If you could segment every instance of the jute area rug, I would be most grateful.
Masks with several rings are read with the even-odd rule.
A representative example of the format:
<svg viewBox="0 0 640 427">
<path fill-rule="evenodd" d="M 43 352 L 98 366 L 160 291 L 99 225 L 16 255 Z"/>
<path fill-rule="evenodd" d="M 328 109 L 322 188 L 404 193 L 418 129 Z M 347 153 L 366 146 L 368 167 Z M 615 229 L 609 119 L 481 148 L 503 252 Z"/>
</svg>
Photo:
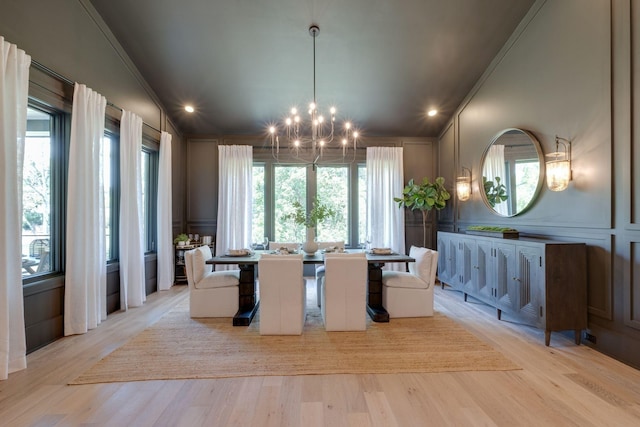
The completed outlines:
<svg viewBox="0 0 640 427">
<path fill-rule="evenodd" d="M 190 319 L 187 300 L 174 308 L 153 325 L 110 354 L 69 384 L 81 384 L 151 380 L 219 378 L 227 377 L 386 373 L 410 373 L 510 370 L 521 369 L 500 353 L 474 336 L 454 321 L 439 313 L 428 318 L 391 319 L 390 323 L 375 323 L 368 319 L 367 330 L 360 332 L 325 332 L 319 309 L 313 304 L 308 304 L 306 320 L 302 336 L 259 336 L 259 312 L 249 327 L 233 327 L 230 318 L 214 319 Z"/>
</svg>

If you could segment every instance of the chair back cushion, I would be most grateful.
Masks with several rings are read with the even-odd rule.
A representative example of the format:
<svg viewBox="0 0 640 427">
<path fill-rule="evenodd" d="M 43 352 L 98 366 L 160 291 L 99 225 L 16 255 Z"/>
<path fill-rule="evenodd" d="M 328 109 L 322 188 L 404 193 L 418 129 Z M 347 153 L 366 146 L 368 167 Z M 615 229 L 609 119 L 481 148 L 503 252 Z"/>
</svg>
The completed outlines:
<svg viewBox="0 0 640 427">
<path fill-rule="evenodd" d="M 321 310 L 326 330 L 366 330 L 366 294 L 368 269 L 366 255 L 362 253 L 327 253 L 325 257 L 325 276 L 322 280 L 322 297 Z"/>
<path fill-rule="evenodd" d="M 305 318 L 306 298 L 305 281 L 303 277 L 303 255 L 284 255 L 262 254 L 258 262 L 258 272 L 260 299 L 260 335 L 285 335 L 302 333 Z"/>
<path fill-rule="evenodd" d="M 343 249 L 345 248 L 345 244 L 344 240 L 340 241 L 331 241 L 317 242 L 319 249 L 326 249 L 330 248 L 339 249 Z"/>
<path fill-rule="evenodd" d="M 266 286 L 277 288 L 289 286 L 298 287 L 303 278 L 303 258 L 301 254 L 284 255 L 268 254 L 262 254 L 258 262 L 258 274 L 261 293 Z"/>
<path fill-rule="evenodd" d="M 300 247 L 300 243 L 292 242 L 269 242 L 269 250 L 276 250 L 281 248 L 285 248 L 289 250 L 296 250 Z"/>
<path fill-rule="evenodd" d="M 213 271 L 213 266 L 210 264 L 206 264 L 206 261 L 213 257 L 212 255 L 210 247 L 206 245 L 194 249 L 192 253 L 192 261 L 193 277 L 195 284 L 201 281 L 205 275 Z"/>
<path fill-rule="evenodd" d="M 426 283 L 431 283 L 432 279 L 435 275 L 435 269 L 437 265 L 437 258 L 438 254 L 437 251 L 422 247 L 411 246 L 409 256 L 417 260 L 413 263 L 409 263 L 409 272 L 417 276 Z"/>
</svg>

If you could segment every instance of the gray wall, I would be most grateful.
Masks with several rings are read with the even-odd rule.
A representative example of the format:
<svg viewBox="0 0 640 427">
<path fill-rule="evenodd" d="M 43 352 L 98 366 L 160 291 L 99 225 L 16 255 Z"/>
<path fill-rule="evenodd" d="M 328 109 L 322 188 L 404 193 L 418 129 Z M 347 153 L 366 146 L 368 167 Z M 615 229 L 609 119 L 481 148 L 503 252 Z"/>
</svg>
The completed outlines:
<svg viewBox="0 0 640 427">
<path fill-rule="evenodd" d="M 473 193 L 471 201 L 453 203 L 451 208 L 440 216 L 439 229 L 456 231 L 472 224 L 511 226 L 526 234 L 546 236 L 558 240 L 586 242 L 589 248 L 588 287 L 589 331 L 597 340 L 593 347 L 640 368 L 640 283 L 637 244 L 640 240 L 640 220 L 637 216 L 640 191 L 637 176 L 640 142 L 633 131 L 634 125 L 640 121 L 635 103 L 640 101 L 636 82 L 640 56 L 631 50 L 640 46 L 640 17 L 637 6 L 631 10 L 631 0 L 550 0 L 538 1 L 455 114 L 450 124 L 440 137 L 439 171 L 451 184 L 463 165 L 472 169 Z M 499 217 L 487 209 L 479 194 L 481 156 L 494 135 L 502 129 L 511 127 L 523 128 L 533 133 L 540 142 L 544 153 L 555 152 L 554 135 L 572 140 L 573 180 L 564 192 L 551 192 L 544 186 L 532 209 L 514 218 Z"/>
<path fill-rule="evenodd" d="M 165 130 L 172 133 L 173 171 L 181 171 L 185 160 L 184 142 L 181 136 L 169 121 L 158 100 L 101 19 L 87 0 L 3 0 L 0 4 L 0 35 L 28 53 L 33 60 L 68 80 L 85 84 L 105 96 L 109 102 L 140 115 L 146 125 L 144 129 L 159 138 L 156 130 Z M 24 287 L 26 329 L 28 350 L 32 351 L 62 336 L 64 275 L 45 279 Z M 64 96 L 69 103 L 74 89 L 67 84 L 50 84 L 50 79 L 32 67 L 30 93 L 38 97 L 54 94 Z M 184 220 L 184 175 L 175 172 L 173 180 L 173 192 L 174 208 L 173 212 L 174 230 L 182 230 Z M 108 310 L 113 311 L 119 309 L 119 272 L 117 263 L 108 266 Z M 147 294 L 156 290 L 156 258 L 153 254 L 145 258 Z M 44 102 L 53 102 L 54 98 L 46 98 Z"/>
<path fill-rule="evenodd" d="M 264 136 L 246 137 L 229 136 L 211 137 L 191 137 L 187 138 L 186 197 L 186 232 L 204 235 L 216 235 L 217 222 L 218 144 L 234 144 L 253 145 L 255 149 L 263 145 Z M 409 138 L 405 137 L 389 138 L 368 137 L 359 143 L 363 146 L 403 146 L 404 179 L 406 183 L 412 178 L 420 182 L 424 177 L 435 178 L 437 166 L 437 140 L 430 138 Z M 405 210 L 406 250 L 412 245 L 423 246 L 422 214 Z M 427 226 L 427 247 L 435 248 L 435 215 L 432 215 Z"/>
</svg>

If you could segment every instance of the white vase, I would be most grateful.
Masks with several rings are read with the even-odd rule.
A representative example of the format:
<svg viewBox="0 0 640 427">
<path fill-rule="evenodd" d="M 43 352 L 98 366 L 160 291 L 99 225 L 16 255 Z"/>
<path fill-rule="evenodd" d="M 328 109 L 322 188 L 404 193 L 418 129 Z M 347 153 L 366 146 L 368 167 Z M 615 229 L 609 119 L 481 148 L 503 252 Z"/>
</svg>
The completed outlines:
<svg viewBox="0 0 640 427">
<path fill-rule="evenodd" d="M 318 249 L 318 245 L 315 239 L 315 229 L 312 227 L 308 227 L 306 233 L 306 240 L 302 246 L 302 250 L 308 255 L 313 255 Z"/>
</svg>

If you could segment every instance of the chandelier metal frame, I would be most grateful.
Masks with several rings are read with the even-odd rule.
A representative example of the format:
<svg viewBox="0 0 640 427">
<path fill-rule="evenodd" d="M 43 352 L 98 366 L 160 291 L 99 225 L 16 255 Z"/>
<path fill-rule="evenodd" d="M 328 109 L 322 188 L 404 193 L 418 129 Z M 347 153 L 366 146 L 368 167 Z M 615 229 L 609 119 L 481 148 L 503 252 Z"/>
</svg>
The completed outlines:
<svg viewBox="0 0 640 427">
<path fill-rule="evenodd" d="M 314 24 L 309 27 L 309 33 L 313 40 L 313 101 L 309 104 L 307 121 L 303 120 L 297 108 L 293 106 L 280 128 L 276 125 L 270 125 L 269 130 L 272 155 L 276 160 L 280 162 L 280 152 L 286 150 L 289 158 L 308 163 L 317 164 L 320 160 L 331 161 L 353 162 L 356 157 L 357 142 L 359 134 L 350 121 L 344 122 L 343 129 L 340 136 L 335 130 L 336 124 L 336 107 L 330 107 L 328 119 L 319 112 L 316 94 L 316 39 L 320 31 L 320 27 Z M 351 148 L 353 152 L 353 159 L 347 159 L 347 153 Z M 329 150 L 333 153 L 328 160 L 325 154 L 325 150 Z M 338 144 L 331 144 L 337 139 Z"/>
</svg>

